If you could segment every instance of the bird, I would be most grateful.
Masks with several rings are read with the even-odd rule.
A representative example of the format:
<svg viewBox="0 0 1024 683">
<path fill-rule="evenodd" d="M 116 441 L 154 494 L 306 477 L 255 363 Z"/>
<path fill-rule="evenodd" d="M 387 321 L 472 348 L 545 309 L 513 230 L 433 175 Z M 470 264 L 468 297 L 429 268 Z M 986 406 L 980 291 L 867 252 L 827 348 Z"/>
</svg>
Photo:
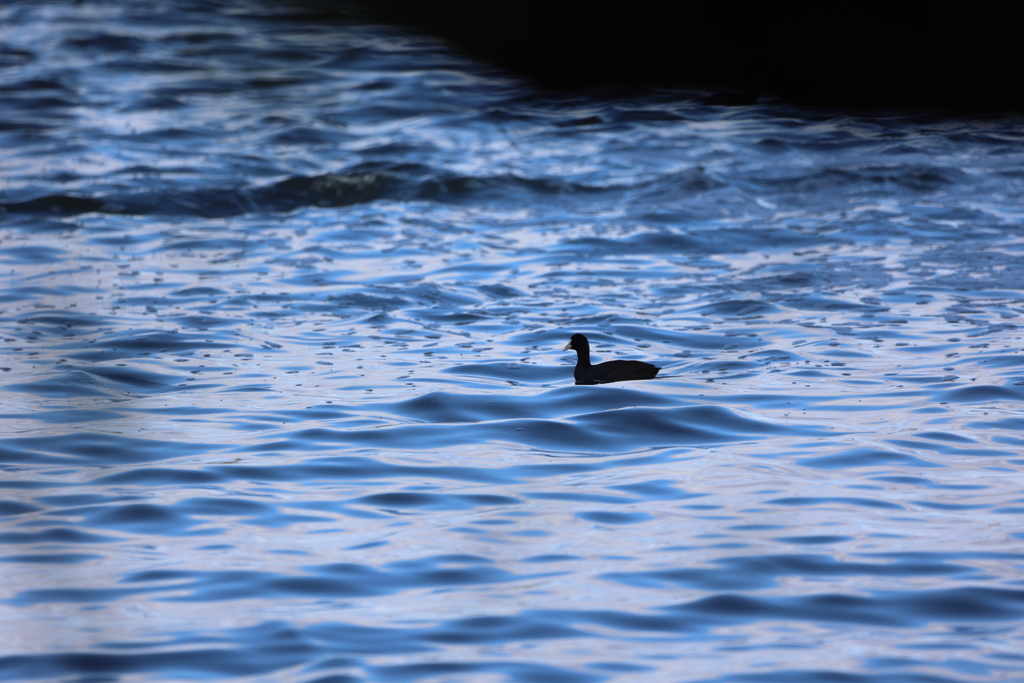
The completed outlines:
<svg viewBox="0 0 1024 683">
<path fill-rule="evenodd" d="M 614 360 L 594 365 L 590 363 L 590 347 L 588 339 L 582 334 L 576 332 L 562 350 L 575 350 L 577 354 L 577 362 L 574 372 L 575 384 L 580 385 L 586 385 L 654 378 L 661 368 L 645 362 L 633 360 Z"/>
</svg>

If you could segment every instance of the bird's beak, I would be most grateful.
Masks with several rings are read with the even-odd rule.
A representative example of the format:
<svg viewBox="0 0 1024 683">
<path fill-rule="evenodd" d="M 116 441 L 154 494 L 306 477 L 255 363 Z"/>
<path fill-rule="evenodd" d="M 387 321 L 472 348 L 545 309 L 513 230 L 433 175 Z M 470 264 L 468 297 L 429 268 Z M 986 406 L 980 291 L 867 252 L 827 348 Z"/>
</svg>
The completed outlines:
<svg viewBox="0 0 1024 683">
<path fill-rule="evenodd" d="M 574 347 L 572 347 L 572 342 L 570 341 L 564 346 L 562 350 L 565 351 L 570 350 Z"/>
</svg>

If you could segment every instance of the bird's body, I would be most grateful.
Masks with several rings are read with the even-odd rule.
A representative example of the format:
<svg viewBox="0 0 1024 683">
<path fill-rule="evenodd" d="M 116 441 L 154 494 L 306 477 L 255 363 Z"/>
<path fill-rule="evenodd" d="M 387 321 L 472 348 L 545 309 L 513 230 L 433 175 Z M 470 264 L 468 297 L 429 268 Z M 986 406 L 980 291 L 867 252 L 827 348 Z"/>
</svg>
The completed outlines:
<svg viewBox="0 0 1024 683">
<path fill-rule="evenodd" d="M 646 362 L 631 360 L 614 360 L 594 365 L 590 363 L 590 349 L 589 342 L 584 335 L 578 333 L 573 335 L 563 350 L 575 350 L 577 354 L 577 362 L 574 372 L 576 384 L 585 385 L 655 378 L 660 368 Z"/>
</svg>

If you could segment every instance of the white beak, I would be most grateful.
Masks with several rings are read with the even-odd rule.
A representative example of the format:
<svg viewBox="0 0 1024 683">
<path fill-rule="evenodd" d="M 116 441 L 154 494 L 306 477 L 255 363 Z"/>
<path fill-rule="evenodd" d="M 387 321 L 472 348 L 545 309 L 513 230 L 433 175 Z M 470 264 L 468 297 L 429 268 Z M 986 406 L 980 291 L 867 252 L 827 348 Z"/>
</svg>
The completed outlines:
<svg viewBox="0 0 1024 683">
<path fill-rule="evenodd" d="M 571 341 L 565 345 L 562 350 L 565 351 L 570 350 L 574 347 L 572 347 L 572 343 Z"/>
</svg>

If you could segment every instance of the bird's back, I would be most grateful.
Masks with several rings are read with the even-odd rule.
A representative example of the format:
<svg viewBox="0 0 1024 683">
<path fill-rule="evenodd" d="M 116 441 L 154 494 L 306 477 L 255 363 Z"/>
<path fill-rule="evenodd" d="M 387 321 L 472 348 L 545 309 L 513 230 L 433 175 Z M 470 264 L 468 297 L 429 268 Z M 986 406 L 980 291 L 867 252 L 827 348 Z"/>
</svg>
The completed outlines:
<svg viewBox="0 0 1024 683">
<path fill-rule="evenodd" d="M 577 367 L 574 376 L 577 384 L 592 384 L 645 379 L 650 379 L 656 376 L 661 368 L 645 362 L 633 360 L 614 360 L 583 368 Z"/>
</svg>

